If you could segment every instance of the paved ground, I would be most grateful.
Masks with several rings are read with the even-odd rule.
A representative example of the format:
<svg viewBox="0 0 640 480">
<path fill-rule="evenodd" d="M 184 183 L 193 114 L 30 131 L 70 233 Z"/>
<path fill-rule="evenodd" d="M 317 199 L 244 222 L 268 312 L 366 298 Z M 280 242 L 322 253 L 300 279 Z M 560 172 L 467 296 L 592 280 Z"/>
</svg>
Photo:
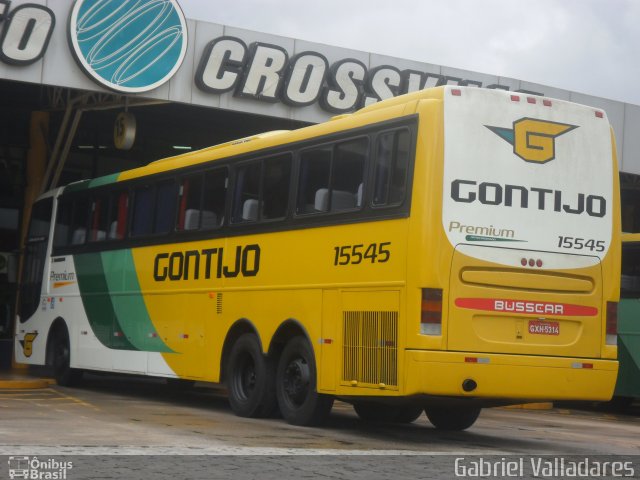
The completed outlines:
<svg viewBox="0 0 640 480">
<path fill-rule="evenodd" d="M 69 389 L 55 386 L 30 390 L 0 390 L 0 453 L 30 452 L 33 448 L 79 454 L 86 448 L 95 448 L 114 453 L 192 453 L 268 452 L 272 449 L 310 453 L 317 450 L 430 453 L 455 452 L 506 454 L 640 454 L 640 417 L 603 412 L 562 409 L 541 410 L 486 409 L 468 432 L 448 433 L 435 431 L 424 416 L 410 426 L 378 425 L 364 423 L 355 416 L 350 405 L 337 402 L 326 428 L 307 428 L 288 425 L 281 419 L 242 419 L 233 415 L 223 394 L 218 390 L 196 386 L 193 390 L 173 390 L 160 381 L 123 377 L 97 377 L 89 377 L 82 388 Z"/>
<path fill-rule="evenodd" d="M 596 411 L 558 408 L 551 410 L 487 409 L 468 432 L 447 433 L 434 430 L 424 416 L 409 426 L 366 424 L 356 417 L 350 405 L 337 402 L 325 428 L 307 428 L 288 425 L 281 419 L 254 420 L 234 417 L 221 390 L 198 386 L 190 390 L 175 390 L 156 380 L 96 376 L 88 379 L 82 388 L 72 389 L 54 386 L 38 389 L 0 389 L 0 455 L 25 456 L 114 455 L 208 455 L 188 462 L 186 468 L 204 472 L 204 478 L 225 478 L 235 471 L 252 478 L 282 478 L 280 467 L 288 472 L 307 473 L 312 477 L 320 471 L 329 478 L 344 478 L 348 464 L 357 472 L 348 478 L 388 478 L 388 473 L 403 471 L 399 478 L 409 478 L 412 471 L 424 472 L 425 465 L 439 465 L 435 478 L 452 477 L 454 457 L 488 456 L 570 455 L 583 458 L 599 454 L 620 455 L 619 459 L 631 459 L 640 454 L 640 411 L 625 415 Z M 153 462 L 148 456 L 139 470 L 142 479 L 150 465 L 166 465 L 168 456 Z M 102 462 L 115 462 L 119 465 L 136 462 L 135 457 L 115 461 L 118 457 L 100 457 Z M 216 471 L 227 473 L 218 477 L 211 477 L 212 468 L 206 467 L 215 458 Z M 100 478 L 123 478 L 101 474 Z M 194 474 L 183 478 L 201 478 Z M 225 455 L 224 460 L 211 455 Z M 283 467 L 283 457 L 289 465 Z M 636 469 L 640 475 L 640 460 Z M 94 478 L 82 476 L 66 478 Z"/>
</svg>

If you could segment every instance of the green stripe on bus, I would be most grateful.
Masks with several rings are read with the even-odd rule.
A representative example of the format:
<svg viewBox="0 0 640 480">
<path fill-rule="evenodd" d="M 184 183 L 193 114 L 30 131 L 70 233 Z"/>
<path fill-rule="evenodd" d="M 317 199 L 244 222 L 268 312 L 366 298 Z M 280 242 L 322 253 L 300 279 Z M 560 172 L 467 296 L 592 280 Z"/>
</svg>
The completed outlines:
<svg viewBox="0 0 640 480">
<path fill-rule="evenodd" d="M 108 175 L 89 180 L 84 180 L 73 183 L 65 187 L 64 193 L 83 191 L 92 188 L 110 184 L 117 182 L 120 175 L 120 173 L 117 173 Z"/>
<path fill-rule="evenodd" d="M 97 187 L 109 184 L 116 183 L 120 174 L 118 173 L 114 173 L 116 174 L 107 175 L 91 180 L 89 186 L 90 188 Z"/>
<path fill-rule="evenodd" d="M 64 188 L 64 193 L 74 192 L 78 191 L 82 191 L 88 189 L 90 185 L 90 180 L 83 180 L 81 181 L 75 182 L 68 185 Z"/>
<path fill-rule="evenodd" d="M 131 350 L 136 349 L 123 334 L 118 324 L 104 272 L 103 262 L 100 253 L 74 255 L 74 260 L 82 302 L 91 327 L 98 340 L 108 348 Z"/>
<path fill-rule="evenodd" d="M 131 249 L 116 251 L 102 252 L 102 261 L 105 271 L 105 277 L 111 296 L 116 318 L 122 330 L 134 346 L 140 350 L 158 352 L 174 352 L 162 340 L 156 331 L 155 327 L 149 316 L 141 291 L 135 268 Z"/>
</svg>

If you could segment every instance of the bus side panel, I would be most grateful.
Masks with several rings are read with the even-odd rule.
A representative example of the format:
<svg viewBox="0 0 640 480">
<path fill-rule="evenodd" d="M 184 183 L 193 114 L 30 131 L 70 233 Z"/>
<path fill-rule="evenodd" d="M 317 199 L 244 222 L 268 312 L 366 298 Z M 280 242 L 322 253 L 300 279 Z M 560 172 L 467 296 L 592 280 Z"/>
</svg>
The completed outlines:
<svg viewBox="0 0 640 480">
<path fill-rule="evenodd" d="M 211 381 L 219 381 L 220 358 L 228 330 L 238 321 L 247 321 L 257 330 L 264 352 L 268 351 L 272 338 L 279 326 L 288 321 L 297 321 L 313 346 L 320 365 L 323 352 L 327 352 L 327 362 L 335 362 L 339 346 L 335 344 L 342 320 L 341 313 L 331 299 L 326 306 L 328 312 L 323 314 L 323 291 L 358 284 L 364 289 L 380 289 L 382 284 L 400 286 L 406 266 L 406 220 L 402 219 L 340 226 L 303 229 L 287 233 L 286 238 L 278 233 L 242 236 L 146 247 L 133 249 L 133 263 L 148 315 L 156 331 L 170 350 L 161 354 L 177 376 L 191 378 L 198 376 Z M 335 380 L 331 381 L 324 369 L 321 376 L 323 387 L 330 389 Z M 331 341 L 320 348 L 320 340 L 326 338 Z M 374 290 L 367 295 L 375 300 L 376 294 Z"/>
</svg>

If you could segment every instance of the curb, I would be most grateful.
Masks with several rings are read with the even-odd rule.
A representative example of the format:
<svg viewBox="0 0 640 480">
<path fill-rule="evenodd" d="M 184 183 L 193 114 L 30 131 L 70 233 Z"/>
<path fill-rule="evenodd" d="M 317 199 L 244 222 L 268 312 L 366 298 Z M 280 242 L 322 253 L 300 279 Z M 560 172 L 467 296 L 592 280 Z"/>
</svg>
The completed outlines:
<svg viewBox="0 0 640 480">
<path fill-rule="evenodd" d="M 48 387 L 50 383 L 48 381 L 39 379 L 35 379 L 33 380 L 0 380 L 0 390 L 17 389 L 42 389 Z"/>
<path fill-rule="evenodd" d="M 2 374 L 0 374 L 0 390 L 36 389 L 43 389 L 56 384 L 55 380 L 48 378 L 39 378 L 29 377 L 25 375 L 21 375 L 13 369 L 4 379 Z"/>
</svg>

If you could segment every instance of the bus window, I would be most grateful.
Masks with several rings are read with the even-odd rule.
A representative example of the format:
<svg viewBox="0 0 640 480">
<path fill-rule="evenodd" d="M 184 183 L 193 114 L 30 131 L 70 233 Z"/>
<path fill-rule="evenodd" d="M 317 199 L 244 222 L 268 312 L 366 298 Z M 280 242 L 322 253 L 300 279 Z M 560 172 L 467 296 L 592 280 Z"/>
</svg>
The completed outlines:
<svg viewBox="0 0 640 480">
<path fill-rule="evenodd" d="M 409 160 L 410 137 L 408 131 L 404 130 L 383 133 L 378 138 L 377 145 L 375 179 L 374 184 L 375 189 L 373 199 L 373 206 L 395 205 L 401 204 L 404 199 L 406 187 L 406 182 Z"/>
<path fill-rule="evenodd" d="M 331 194 L 329 200 L 330 204 L 329 209 L 333 212 L 353 209 L 361 206 L 362 200 L 364 169 L 367 152 L 368 141 L 365 137 L 337 144 L 336 146 L 332 169 Z"/>
<path fill-rule="evenodd" d="M 180 202 L 177 226 L 177 231 L 190 230 L 195 230 L 200 228 L 200 217 L 202 194 L 203 178 L 203 174 L 195 174 L 182 179 L 180 189 Z"/>
<path fill-rule="evenodd" d="M 273 219 L 284 218 L 287 212 L 292 162 L 291 155 L 286 155 L 269 158 L 264 161 L 264 172 L 262 200 L 262 219 Z"/>
<path fill-rule="evenodd" d="M 95 199 L 92 205 L 89 240 L 90 242 L 101 241 L 105 240 L 107 236 L 109 201 L 108 197 L 102 196 Z"/>
<path fill-rule="evenodd" d="M 73 203 L 73 209 L 71 225 L 71 245 L 81 245 L 85 243 L 87 239 L 87 231 L 90 209 L 92 205 L 86 198 L 76 198 Z"/>
<path fill-rule="evenodd" d="M 134 199 L 133 216 L 131 230 L 131 236 L 138 236 L 152 233 L 153 221 L 153 216 L 149 212 L 153 212 L 154 202 L 154 188 L 149 185 L 144 185 L 146 186 L 138 187 L 135 191 Z"/>
<path fill-rule="evenodd" d="M 232 219 L 233 223 L 252 222 L 259 220 L 259 206 L 260 182 L 262 162 L 256 162 L 239 167 L 237 171 L 233 207 L 233 214 Z"/>
<path fill-rule="evenodd" d="M 300 171 L 297 207 L 296 211 L 299 214 L 319 212 L 324 212 L 328 210 L 321 200 L 316 204 L 316 196 L 322 195 L 322 191 L 328 191 L 330 174 L 332 152 L 330 147 L 323 148 L 317 148 L 303 151 L 300 155 Z"/>
<path fill-rule="evenodd" d="M 54 239 L 53 243 L 55 247 L 66 246 L 69 242 L 71 215 L 73 207 L 73 203 L 67 200 L 59 203 L 58 211 L 56 217 L 56 222 L 54 234 Z"/>
<path fill-rule="evenodd" d="M 175 216 L 178 197 L 178 185 L 172 180 L 168 181 L 160 182 L 157 187 L 155 210 L 154 233 L 168 233 L 173 229 L 175 222 Z"/>
<path fill-rule="evenodd" d="M 110 205 L 108 223 L 108 239 L 112 240 L 115 239 L 123 239 L 126 229 L 126 225 L 128 201 L 128 194 L 125 190 L 124 191 L 112 193 L 110 199 Z"/>
<path fill-rule="evenodd" d="M 219 227 L 222 223 L 224 218 L 226 197 L 228 181 L 227 168 L 221 168 L 206 173 L 204 182 L 205 186 L 204 192 L 201 229 L 210 229 Z"/>
</svg>

